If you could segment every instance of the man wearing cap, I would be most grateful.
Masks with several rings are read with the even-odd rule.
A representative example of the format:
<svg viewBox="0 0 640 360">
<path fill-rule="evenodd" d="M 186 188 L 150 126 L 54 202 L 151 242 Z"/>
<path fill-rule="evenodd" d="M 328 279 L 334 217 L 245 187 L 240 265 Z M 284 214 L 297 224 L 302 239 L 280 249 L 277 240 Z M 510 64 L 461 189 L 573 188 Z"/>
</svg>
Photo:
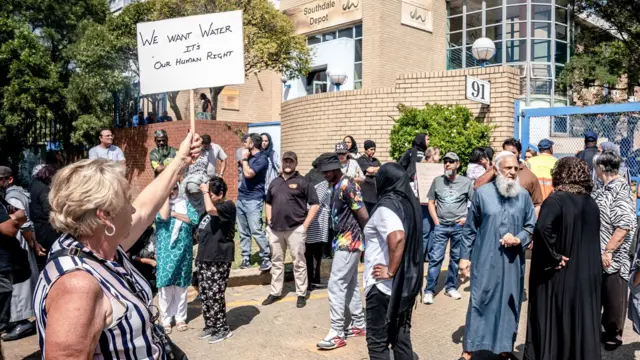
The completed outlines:
<svg viewBox="0 0 640 360">
<path fill-rule="evenodd" d="M 302 309 L 306 304 L 308 281 L 305 253 L 305 246 L 307 229 L 315 217 L 319 209 L 319 203 L 315 188 L 307 179 L 296 171 L 297 161 L 297 156 L 294 152 L 288 151 L 282 155 L 282 173 L 272 181 L 266 194 L 266 209 L 267 233 L 271 249 L 272 263 L 271 274 L 272 278 L 270 295 L 263 301 L 262 305 L 270 305 L 281 298 L 284 279 L 284 261 L 287 245 L 290 247 L 293 260 L 293 268 L 297 297 L 297 307 Z"/>
<path fill-rule="evenodd" d="M 460 250 L 462 238 L 462 229 L 466 222 L 467 206 L 473 195 L 473 182 L 468 178 L 457 174 L 460 163 L 458 155 L 449 151 L 443 158 L 445 174 L 434 179 L 428 194 L 429 201 L 428 206 L 430 215 L 435 225 L 431 234 L 429 254 L 430 259 L 427 277 L 427 282 L 423 299 L 423 304 L 433 304 L 435 292 L 442 264 L 444 260 L 447 244 L 451 238 L 449 264 L 445 287 L 445 295 L 457 300 L 462 298 L 457 288 L 458 265 L 460 258 Z"/>
<path fill-rule="evenodd" d="M 20 244 L 20 247 L 27 250 L 31 274 L 30 278 L 20 283 L 13 284 L 13 291 L 11 301 L 11 322 L 6 334 L 2 335 L 2 340 L 7 341 L 17 340 L 35 332 L 35 324 L 28 319 L 35 316 L 32 300 L 35 288 L 38 278 L 38 269 L 34 252 L 41 256 L 46 256 L 46 252 L 35 240 L 35 232 L 33 224 L 29 217 L 29 213 L 30 195 L 28 191 L 14 183 L 14 178 L 11 169 L 5 166 L 0 166 L 0 186 L 6 190 L 5 197 L 6 202 L 15 209 L 25 212 L 26 221 L 22 226 L 16 237 Z"/>
<path fill-rule="evenodd" d="M 362 171 L 365 175 L 365 180 L 360 184 L 365 206 L 368 212 L 370 214 L 377 201 L 378 197 L 376 187 L 376 182 L 375 177 L 381 165 L 380 161 L 374 157 L 376 150 L 376 145 L 374 141 L 370 140 L 366 140 L 364 143 L 365 153 L 357 159 L 357 161 Z"/>
<path fill-rule="evenodd" d="M 176 155 L 176 149 L 168 145 L 168 136 L 165 130 L 159 129 L 154 132 L 154 140 L 156 144 L 156 148 L 151 151 L 149 157 L 152 168 L 154 172 L 154 177 L 161 173 L 164 169 Z"/>
<path fill-rule="evenodd" d="M 598 154 L 597 144 L 598 136 L 594 131 L 589 130 L 585 132 L 584 136 L 585 140 L 585 149 L 579 152 L 576 157 L 586 162 L 589 167 L 590 171 L 593 171 L 593 159 L 596 154 Z"/>
<path fill-rule="evenodd" d="M 342 171 L 345 175 L 353 179 L 356 183 L 361 184 L 365 181 L 365 176 L 357 161 L 353 159 L 349 156 L 348 147 L 346 143 L 340 142 L 335 145 L 335 152 L 337 155 L 341 165 Z"/>
<path fill-rule="evenodd" d="M 16 238 L 21 228 L 26 222 L 26 215 L 24 210 L 18 209 L 9 204 L 6 200 L 5 189 L 9 183 L 9 179 L 12 178 L 12 172 L 10 168 L 3 166 L 0 169 L 0 332 L 6 331 L 9 325 L 11 314 L 11 305 L 13 289 L 13 268 L 15 252 L 20 245 Z"/>
<path fill-rule="evenodd" d="M 543 139 L 538 143 L 539 155 L 530 159 L 529 162 L 529 166 L 534 175 L 536 175 L 539 181 L 543 199 L 546 199 L 553 190 L 551 172 L 557 160 L 553 155 L 553 148 L 554 142 L 547 139 Z"/>
<path fill-rule="evenodd" d="M 351 178 L 342 173 L 340 161 L 335 153 L 324 153 L 317 160 L 318 168 L 330 185 L 331 211 L 331 223 L 334 235 L 333 244 L 334 254 L 328 286 L 331 325 L 331 329 L 325 338 L 317 344 L 318 348 L 328 350 L 346 346 L 346 337 L 366 336 L 366 325 L 358 281 L 358 266 L 361 253 L 364 249 L 364 240 L 362 231 L 368 220 L 368 214 L 364 205 L 359 185 Z M 347 311 L 351 314 L 349 323 L 345 323 Z"/>
</svg>

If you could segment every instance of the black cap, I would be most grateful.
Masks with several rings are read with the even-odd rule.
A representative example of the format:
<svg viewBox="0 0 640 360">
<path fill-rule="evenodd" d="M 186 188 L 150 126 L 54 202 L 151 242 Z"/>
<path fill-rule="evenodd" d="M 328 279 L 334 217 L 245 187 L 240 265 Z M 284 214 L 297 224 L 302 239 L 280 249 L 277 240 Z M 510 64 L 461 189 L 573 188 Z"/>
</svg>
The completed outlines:
<svg viewBox="0 0 640 360">
<path fill-rule="evenodd" d="M 314 162 L 318 165 L 318 170 L 324 172 L 328 171 L 341 169 L 341 164 L 336 154 L 334 153 L 324 153 L 317 158 Z"/>
<path fill-rule="evenodd" d="M 296 162 L 298 161 L 296 153 L 292 151 L 285 151 L 282 156 L 282 160 L 288 159 L 292 160 Z"/>
</svg>

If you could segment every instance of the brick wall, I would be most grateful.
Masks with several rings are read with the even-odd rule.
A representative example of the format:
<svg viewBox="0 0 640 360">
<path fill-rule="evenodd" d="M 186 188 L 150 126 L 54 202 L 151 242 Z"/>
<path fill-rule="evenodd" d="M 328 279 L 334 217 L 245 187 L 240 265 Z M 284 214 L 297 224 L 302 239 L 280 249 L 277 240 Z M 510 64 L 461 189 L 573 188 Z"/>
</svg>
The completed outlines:
<svg viewBox="0 0 640 360">
<path fill-rule="evenodd" d="M 395 119 L 398 115 L 397 104 L 402 103 L 409 106 L 422 107 L 425 103 L 456 104 L 467 106 L 478 120 L 491 124 L 496 127 L 491 136 L 492 146 L 500 147 L 502 139 L 513 136 L 514 101 L 519 95 L 519 79 L 517 70 L 510 67 L 491 67 L 491 68 L 404 74 L 399 76 L 393 88 L 366 89 L 319 94 L 283 102 L 281 115 L 282 151 L 292 150 L 297 153 L 299 161 L 299 170 L 303 173 L 309 170 L 311 162 L 321 153 L 333 151 L 335 143 L 341 141 L 345 135 L 352 135 L 361 146 L 367 138 L 377 142 L 377 156 L 383 161 L 389 161 L 389 134 Z M 491 107 L 483 106 L 465 99 L 465 74 L 491 81 Z"/>
<path fill-rule="evenodd" d="M 442 0 L 433 0 L 432 6 L 433 26 L 433 33 L 420 30 L 401 24 L 401 12 L 402 0 L 374 1 L 370 0 L 363 3 L 363 88 L 378 87 L 394 87 L 399 74 L 403 73 L 445 70 L 446 66 L 446 2 Z"/>
<path fill-rule="evenodd" d="M 175 121 L 170 123 L 155 124 L 133 128 L 116 129 L 114 143 L 122 149 L 126 159 L 127 175 L 134 197 L 138 195 L 144 187 L 153 180 L 153 172 L 150 165 L 149 158 L 150 151 L 156 147 L 154 142 L 153 133 L 159 129 L 163 129 L 167 132 L 169 139 L 169 145 L 178 148 L 189 129 L 189 121 Z M 196 129 L 199 134 L 209 134 L 214 142 L 220 145 L 228 156 L 224 179 L 228 186 L 227 198 L 236 200 L 237 195 L 237 168 L 235 158 L 236 149 L 242 145 L 238 133 L 247 133 L 247 123 L 218 121 L 206 121 L 196 121 Z"/>
</svg>

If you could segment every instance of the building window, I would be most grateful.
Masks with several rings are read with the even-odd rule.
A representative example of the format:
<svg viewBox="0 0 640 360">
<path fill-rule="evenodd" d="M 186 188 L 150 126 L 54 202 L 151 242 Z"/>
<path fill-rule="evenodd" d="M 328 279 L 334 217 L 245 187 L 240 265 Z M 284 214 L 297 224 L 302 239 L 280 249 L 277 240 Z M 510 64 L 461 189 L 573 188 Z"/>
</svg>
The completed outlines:
<svg viewBox="0 0 640 360">
<path fill-rule="evenodd" d="M 494 41 L 496 48 L 496 54 L 486 65 L 506 64 L 523 68 L 521 92 L 529 95 L 566 96 L 556 89 L 556 79 L 569 58 L 572 51 L 569 19 L 570 13 L 569 0 L 447 0 L 447 25 L 446 29 L 447 49 L 447 69 L 458 69 L 481 66 L 482 64 L 474 59 L 471 50 L 472 43 L 480 37 L 486 37 Z"/>
<path fill-rule="evenodd" d="M 340 38 L 350 38 L 354 39 L 355 45 L 354 72 L 353 76 L 354 84 L 354 88 L 358 89 L 362 88 L 362 38 L 363 32 L 361 23 L 352 27 L 344 28 L 320 34 L 311 35 L 307 37 L 307 45 L 313 45 L 328 41 L 331 41 Z M 317 75 L 319 71 L 312 71 L 307 78 L 307 94 L 313 94 L 328 91 L 328 84 L 326 77 L 326 73 L 323 73 L 324 80 L 315 79 L 310 77 L 312 74 Z M 323 81 L 327 84 L 327 86 L 323 86 L 319 83 Z M 319 84 L 318 86 L 313 85 L 314 82 Z M 321 71 L 326 71 L 326 69 Z"/>
<path fill-rule="evenodd" d="M 312 71 L 307 75 L 307 86 L 306 88 L 307 94 L 314 94 L 328 92 L 329 84 L 326 72 L 327 68 L 322 68 L 324 69 L 320 69 Z"/>
</svg>

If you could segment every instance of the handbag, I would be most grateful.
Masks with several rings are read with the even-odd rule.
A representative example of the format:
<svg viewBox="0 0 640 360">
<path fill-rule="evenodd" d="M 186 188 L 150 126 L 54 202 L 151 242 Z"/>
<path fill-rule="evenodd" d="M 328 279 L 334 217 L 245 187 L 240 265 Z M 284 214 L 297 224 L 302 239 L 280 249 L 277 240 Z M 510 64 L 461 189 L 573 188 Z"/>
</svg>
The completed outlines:
<svg viewBox="0 0 640 360">
<path fill-rule="evenodd" d="M 151 323 L 151 330 L 153 342 L 161 346 L 165 352 L 165 358 L 168 360 L 189 360 L 186 355 L 170 338 L 165 332 L 163 327 L 158 324 L 158 314 L 153 314 L 149 306 L 145 307 L 149 313 L 149 319 Z M 48 261 L 64 256 L 79 257 L 77 258 L 89 259 L 98 263 L 106 270 L 117 278 L 123 278 L 132 294 L 143 303 L 146 303 L 146 300 L 140 296 L 135 285 L 128 276 L 122 276 L 105 265 L 105 260 L 97 257 L 92 254 L 82 251 L 82 249 L 77 247 L 73 247 L 68 249 L 63 249 L 51 254 Z"/>
<path fill-rule="evenodd" d="M 27 281 L 32 275 L 31 271 L 31 267 L 29 261 L 29 252 L 25 249 L 20 246 L 20 242 L 14 237 L 9 243 L 12 265 L 12 278 L 13 284 L 18 284 Z"/>
</svg>

